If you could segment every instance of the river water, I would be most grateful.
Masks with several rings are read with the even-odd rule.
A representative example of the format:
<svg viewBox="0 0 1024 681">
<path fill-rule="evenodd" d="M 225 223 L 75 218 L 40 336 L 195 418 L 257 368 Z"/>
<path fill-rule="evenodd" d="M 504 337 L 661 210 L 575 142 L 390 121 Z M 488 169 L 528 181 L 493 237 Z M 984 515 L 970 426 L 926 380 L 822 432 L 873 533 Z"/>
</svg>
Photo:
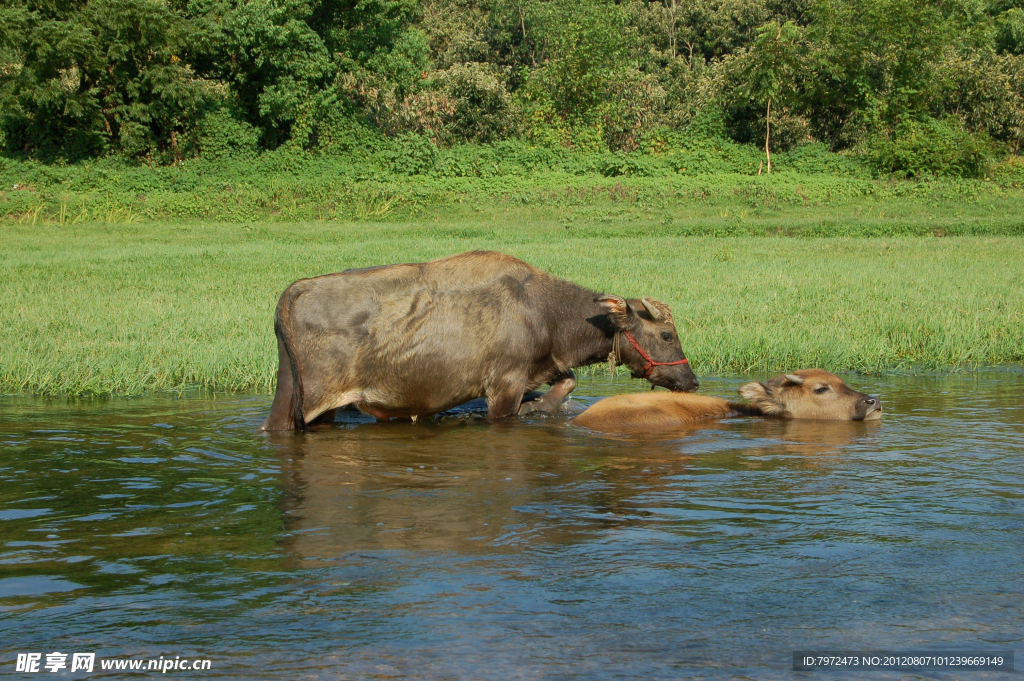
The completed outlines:
<svg viewBox="0 0 1024 681">
<path fill-rule="evenodd" d="M 209 672 L 168 671 L 179 678 L 650 679 L 831 679 L 830 672 L 791 672 L 793 650 L 1023 650 L 1024 625 L 1024 370 L 1012 367 L 950 376 L 844 376 L 852 387 L 881 396 L 886 412 L 881 423 L 834 423 L 731 419 L 659 436 L 599 436 L 543 415 L 489 427 L 471 409 L 434 422 L 377 424 L 357 413 L 344 414 L 335 425 L 291 437 L 257 433 L 270 402 L 268 396 L 166 397 L 74 401 L 0 397 L 0 670 L 13 674 L 18 652 L 94 652 L 98 658 L 208 658 Z M 575 403 L 644 387 L 621 377 L 581 379 Z M 746 379 L 702 377 L 702 393 L 729 395 Z M 856 678 L 963 678 L 963 674 L 858 672 Z M 975 672 L 969 679 L 1023 678 L 1018 672 Z M 46 677 L 91 678 L 66 670 Z"/>
</svg>

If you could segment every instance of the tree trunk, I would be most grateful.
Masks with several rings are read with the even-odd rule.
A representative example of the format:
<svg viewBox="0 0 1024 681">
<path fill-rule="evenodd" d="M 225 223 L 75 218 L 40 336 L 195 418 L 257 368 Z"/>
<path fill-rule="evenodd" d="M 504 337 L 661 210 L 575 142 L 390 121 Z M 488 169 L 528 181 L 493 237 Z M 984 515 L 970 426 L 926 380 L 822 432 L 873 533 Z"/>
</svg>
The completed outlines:
<svg viewBox="0 0 1024 681">
<path fill-rule="evenodd" d="M 525 10 L 521 2 L 518 8 L 521 21 L 521 27 L 523 35 L 523 43 L 529 50 L 531 61 L 534 67 L 537 68 L 537 63 L 533 48 L 527 45 L 527 34 L 525 24 Z"/>
<path fill-rule="evenodd" d="M 767 102 L 766 121 L 766 134 L 765 149 L 767 161 L 767 173 L 770 174 L 772 169 L 769 148 L 770 126 L 771 96 L 769 97 Z"/>
<path fill-rule="evenodd" d="M 670 46 L 673 59 L 677 56 L 676 30 L 676 0 L 671 0 L 670 17 Z"/>
</svg>

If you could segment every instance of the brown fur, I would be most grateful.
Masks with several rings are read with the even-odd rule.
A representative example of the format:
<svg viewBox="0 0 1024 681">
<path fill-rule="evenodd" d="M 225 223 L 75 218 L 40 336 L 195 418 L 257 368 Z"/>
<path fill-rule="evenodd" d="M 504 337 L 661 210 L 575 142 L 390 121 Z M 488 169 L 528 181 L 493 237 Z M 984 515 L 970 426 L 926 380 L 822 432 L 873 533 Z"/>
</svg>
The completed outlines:
<svg viewBox="0 0 1024 681">
<path fill-rule="evenodd" d="M 548 274 L 510 256 L 492 252 L 473 252 L 424 263 L 371 267 L 297 281 L 282 294 L 276 310 L 275 327 L 279 342 L 278 388 L 263 430 L 298 429 L 336 408 L 353 405 L 379 418 L 408 418 L 434 414 L 485 395 L 491 421 L 518 413 L 523 394 L 547 382 L 554 389 L 534 407 L 550 411 L 576 385 L 571 368 L 607 360 L 614 336 L 627 329 L 656 360 L 673 361 L 684 358 L 668 307 L 657 301 L 646 302 L 660 312 L 661 321 L 654 320 L 642 300 L 599 294 Z M 698 384 L 688 365 L 655 368 L 649 381 L 676 390 L 693 390 Z M 618 360 L 637 372 L 645 361 L 629 346 Z"/>
<path fill-rule="evenodd" d="M 749 401 L 752 408 L 767 416 L 776 416 L 784 418 L 830 420 L 874 420 L 880 418 L 882 413 L 881 403 L 875 398 L 849 388 L 839 377 L 821 369 L 804 369 L 792 373 L 777 375 L 766 383 L 753 382 L 743 385 L 739 390 L 740 395 Z"/>
<path fill-rule="evenodd" d="M 778 375 L 766 383 L 753 382 L 743 385 L 739 390 L 740 395 L 749 400 L 749 404 L 731 402 L 721 398 L 690 394 L 668 393 L 642 393 L 619 395 L 600 400 L 574 419 L 575 424 L 595 430 L 609 432 L 632 430 L 662 430 L 683 426 L 707 419 L 743 415 L 754 415 L 793 419 L 854 420 L 874 420 L 882 417 L 881 403 L 875 398 L 853 390 L 835 375 L 818 369 L 805 369 L 789 374 Z"/>
<path fill-rule="evenodd" d="M 599 401 L 577 416 L 573 421 L 577 425 L 600 431 L 633 430 L 660 430 L 693 423 L 704 419 L 726 417 L 735 413 L 734 406 L 725 399 L 702 395 L 679 393 L 648 392 L 612 396 Z"/>
</svg>

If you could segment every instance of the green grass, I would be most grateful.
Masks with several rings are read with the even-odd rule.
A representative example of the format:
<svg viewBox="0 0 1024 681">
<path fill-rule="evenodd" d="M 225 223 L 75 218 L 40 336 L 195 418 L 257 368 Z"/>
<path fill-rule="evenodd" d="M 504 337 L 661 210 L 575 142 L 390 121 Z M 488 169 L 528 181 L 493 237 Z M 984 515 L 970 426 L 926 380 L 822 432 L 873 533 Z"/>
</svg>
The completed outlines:
<svg viewBox="0 0 1024 681">
<path fill-rule="evenodd" d="M 793 236 L 1024 235 L 1024 163 L 1017 156 L 997 166 L 987 179 L 935 179 L 921 182 L 872 177 L 855 159 L 818 150 L 815 164 L 799 161 L 814 144 L 778 156 L 777 173 L 757 175 L 758 151 L 726 144 L 748 162 L 728 161 L 725 149 L 677 172 L 664 165 L 668 156 L 589 154 L 561 150 L 521 148 L 503 155 L 498 148 L 470 146 L 439 152 L 446 160 L 424 174 L 404 175 L 383 158 L 354 154 L 347 157 L 269 152 L 250 162 L 211 163 L 198 159 L 175 166 L 149 167 L 111 159 L 59 167 L 0 158 L 0 224 L 69 227 L 90 224 L 258 222 L 272 224 L 356 222 L 447 223 L 502 221 L 510 214 L 523 223 L 553 222 L 577 236 L 648 234 L 653 229 L 668 235 L 788 235 Z M 610 159 L 640 173 L 606 177 Z"/>
<path fill-rule="evenodd" d="M 396 223 L 309 223 L 0 225 L 0 279 L 5 296 L 0 299 L 0 391 L 48 394 L 134 394 L 154 389 L 272 390 L 277 365 L 271 315 L 278 295 L 294 279 L 360 266 L 424 260 L 478 248 L 506 251 L 555 274 L 599 290 L 660 298 L 674 309 L 684 346 L 698 375 L 740 371 L 765 373 L 811 365 L 833 370 L 875 371 L 914 367 L 950 367 L 1024 361 L 1024 238 L 1014 236 L 841 238 L 737 237 L 680 236 L 675 225 L 621 216 L 606 224 L 577 217 L 567 230 L 564 219 L 543 220 L 528 211 L 503 210 L 489 205 L 485 219 L 433 219 Z M 725 226 L 733 217 L 706 215 L 708 229 Z M 799 206 L 790 223 L 818 218 Z"/>
</svg>

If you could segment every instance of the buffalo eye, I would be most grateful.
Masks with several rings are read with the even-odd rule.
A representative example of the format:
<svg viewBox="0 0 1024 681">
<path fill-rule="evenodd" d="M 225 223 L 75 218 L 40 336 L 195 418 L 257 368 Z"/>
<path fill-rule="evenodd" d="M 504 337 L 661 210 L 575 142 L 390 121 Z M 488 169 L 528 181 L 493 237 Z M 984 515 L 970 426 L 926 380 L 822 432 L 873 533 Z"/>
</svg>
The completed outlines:
<svg viewBox="0 0 1024 681">
<path fill-rule="evenodd" d="M 668 332 L 663 332 L 662 331 L 661 336 L 663 340 L 668 342 L 672 340 L 672 335 Z"/>
<path fill-rule="evenodd" d="M 821 386 L 818 386 L 820 387 L 814 389 L 815 394 L 821 394 L 829 390 L 829 386 L 825 385 Z"/>
</svg>

